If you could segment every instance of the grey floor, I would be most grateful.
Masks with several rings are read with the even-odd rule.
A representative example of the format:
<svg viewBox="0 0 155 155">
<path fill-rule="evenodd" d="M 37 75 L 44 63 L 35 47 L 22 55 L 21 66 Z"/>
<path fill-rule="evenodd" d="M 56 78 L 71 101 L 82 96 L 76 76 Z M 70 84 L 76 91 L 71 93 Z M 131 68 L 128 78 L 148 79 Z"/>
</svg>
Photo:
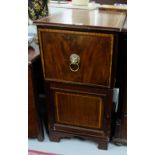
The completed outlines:
<svg viewBox="0 0 155 155">
<path fill-rule="evenodd" d="M 97 147 L 97 143 L 96 143 L 92 141 L 85 140 L 81 140 L 76 138 L 68 139 L 60 139 L 62 140 L 58 143 L 49 141 L 48 137 L 49 136 L 45 135 L 45 138 L 43 142 L 39 142 L 38 140 L 34 139 L 29 139 L 28 141 L 28 145 L 29 149 L 46 152 L 59 154 L 64 155 L 127 155 L 127 147 L 125 146 L 117 146 L 110 143 L 107 151 L 103 150 L 99 150 Z"/>
</svg>

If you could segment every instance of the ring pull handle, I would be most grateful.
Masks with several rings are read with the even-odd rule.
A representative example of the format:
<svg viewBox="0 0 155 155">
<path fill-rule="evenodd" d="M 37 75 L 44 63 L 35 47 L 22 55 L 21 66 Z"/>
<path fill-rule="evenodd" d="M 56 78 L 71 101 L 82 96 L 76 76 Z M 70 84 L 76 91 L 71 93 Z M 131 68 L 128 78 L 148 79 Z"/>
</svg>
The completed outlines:
<svg viewBox="0 0 155 155">
<path fill-rule="evenodd" d="M 70 63 L 69 67 L 72 72 L 77 72 L 79 69 L 80 58 L 79 55 L 75 54 L 71 54 L 70 57 Z"/>
</svg>

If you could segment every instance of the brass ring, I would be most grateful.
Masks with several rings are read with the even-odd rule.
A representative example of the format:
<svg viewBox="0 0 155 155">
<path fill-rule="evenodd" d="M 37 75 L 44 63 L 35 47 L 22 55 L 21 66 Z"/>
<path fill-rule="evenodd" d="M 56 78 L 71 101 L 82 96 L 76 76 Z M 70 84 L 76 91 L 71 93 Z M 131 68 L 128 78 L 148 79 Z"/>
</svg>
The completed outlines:
<svg viewBox="0 0 155 155">
<path fill-rule="evenodd" d="M 69 66 L 71 71 L 73 72 L 77 72 L 79 69 L 79 64 L 77 62 L 76 64 L 70 63 L 70 65 Z M 75 68 L 76 69 L 73 69 L 73 65 Z"/>
</svg>

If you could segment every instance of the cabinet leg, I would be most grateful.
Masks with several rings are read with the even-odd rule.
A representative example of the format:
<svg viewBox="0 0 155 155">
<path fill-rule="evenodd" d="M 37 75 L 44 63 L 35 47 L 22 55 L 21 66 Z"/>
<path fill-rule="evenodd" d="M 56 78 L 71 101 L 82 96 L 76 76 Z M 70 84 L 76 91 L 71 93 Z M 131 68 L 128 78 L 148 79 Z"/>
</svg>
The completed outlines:
<svg viewBox="0 0 155 155">
<path fill-rule="evenodd" d="M 98 147 L 99 149 L 106 150 L 108 149 L 108 142 L 101 141 L 100 143 L 99 141 Z"/>
<path fill-rule="evenodd" d="M 50 141 L 56 142 L 60 142 L 61 136 L 60 138 L 59 134 L 55 133 L 52 133 L 50 137 Z"/>
<path fill-rule="evenodd" d="M 43 141 L 44 139 L 44 138 L 43 134 L 39 134 L 37 137 L 38 141 Z"/>
<path fill-rule="evenodd" d="M 83 136 L 78 135 L 80 136 L 76 136 L 72 134 L 59 132 L 51 131 L 49 136 L 50 140 L 51 141 L 56 142 L 60 142 L 61 138 L 67 138 L 78 137 L 79 139 L 79 137 L 83 139 L 86 139 L 96 141 L 94 142 L 98 143 L 98 148 L 103 150 L 107 150 L 108 148 L 108 140 L 104 139 L 105 138 L 101 139 L 103 138 L 97 139 L 95 139 L 91 137 Z"/>
</svg>

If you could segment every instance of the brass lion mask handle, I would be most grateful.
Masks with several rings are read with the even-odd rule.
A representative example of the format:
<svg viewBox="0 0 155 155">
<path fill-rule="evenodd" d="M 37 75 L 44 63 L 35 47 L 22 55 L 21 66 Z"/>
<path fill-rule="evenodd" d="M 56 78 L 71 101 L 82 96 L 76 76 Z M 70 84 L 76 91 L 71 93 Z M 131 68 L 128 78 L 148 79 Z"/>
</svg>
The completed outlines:
<svg viewBox="0 0 155 155">
<path fill-rule="evenodd" d="M 80 58 L 79 55 L 75 54 L 71 54 L 70 57 L 70 65 L 69 66 L 71 71 L 73 72 L 77 72 L 79 69 Z"/>
</svg>

